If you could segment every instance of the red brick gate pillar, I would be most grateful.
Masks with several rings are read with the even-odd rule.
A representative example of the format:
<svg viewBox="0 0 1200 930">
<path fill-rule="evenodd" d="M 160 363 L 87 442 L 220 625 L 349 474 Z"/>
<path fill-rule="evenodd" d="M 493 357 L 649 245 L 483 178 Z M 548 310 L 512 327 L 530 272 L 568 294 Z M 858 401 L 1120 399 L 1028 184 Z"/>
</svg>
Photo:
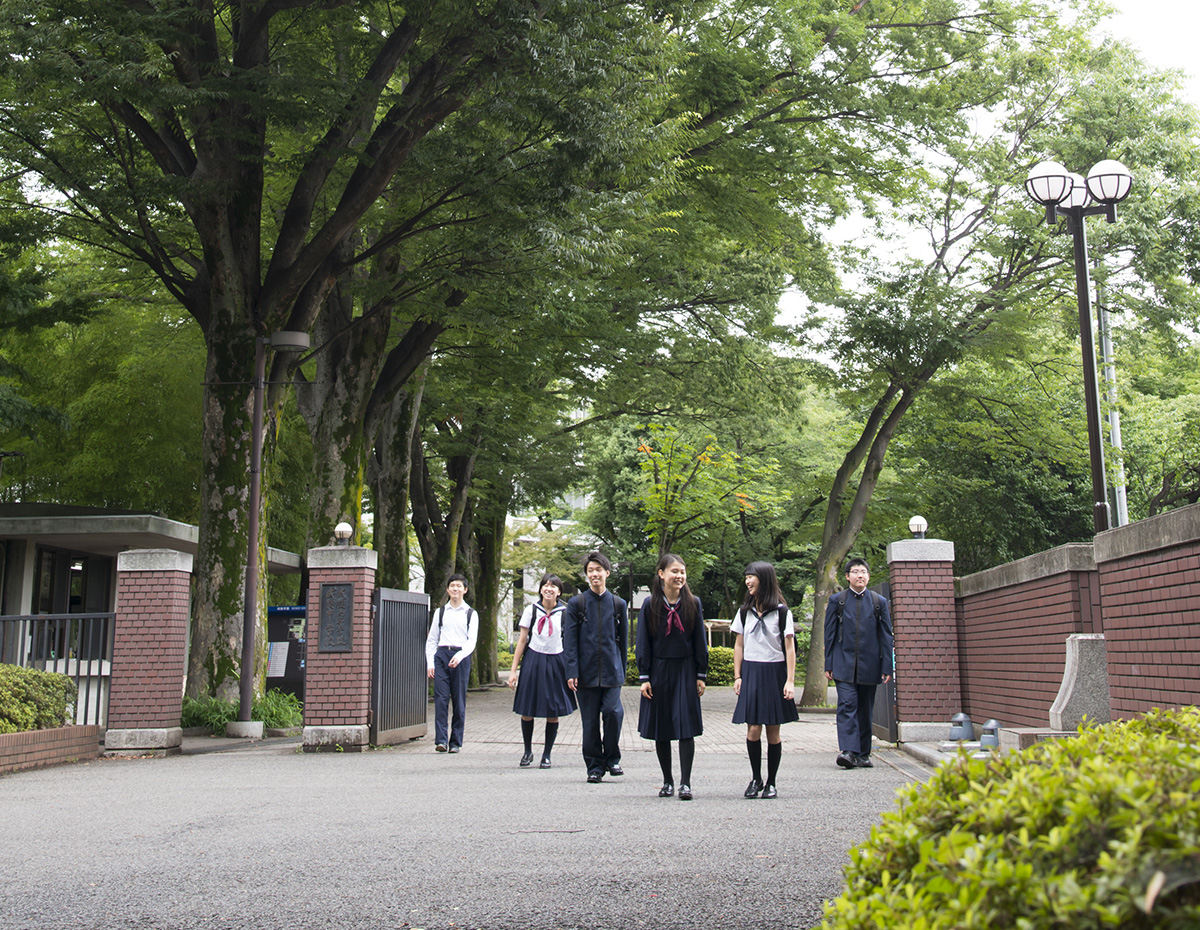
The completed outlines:
<svg viewBox="0 0 1200 930">
<path fill-rule="evenodd" d="M 895 637 L 895 658 L 899 741 L 906 742 L 939 740 L 948 738 L 950 717 L 962 710 L 958 630 L 953 569 L 954 553 L 953 542 L 929 539 L 895 541 L 886 547 L 890 578 L 891 612 Z"/>
<path fill-rule="evenodd" d="M 378 556 L 375 551 L 359 547 L 332 546 L 312 549 L 308 553 L 309 579 L 306 639 L 304 722 L 302 741 L 304 751 L 360 751 L 368 746 L 372 661 L 372 605 Z"/>
<path fill-rule="evenodd" d="M 190 598 L 192 555 L 172 550 L 146 549 L 118 553 L 116 611 L 105 746 L 109 754 L 166 755 L 180 752 L 182 739 L 181 716 Z"/>
</svg>

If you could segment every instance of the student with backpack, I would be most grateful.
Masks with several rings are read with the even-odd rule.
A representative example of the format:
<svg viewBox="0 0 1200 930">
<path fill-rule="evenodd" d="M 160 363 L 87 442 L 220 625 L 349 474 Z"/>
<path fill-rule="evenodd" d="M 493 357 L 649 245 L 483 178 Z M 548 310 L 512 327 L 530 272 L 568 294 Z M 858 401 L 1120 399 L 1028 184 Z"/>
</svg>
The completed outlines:
<svg viewBox="0 0 1200 930">
<path fill-rule="evenodd" d="M 532 741 L 535 718 L 546 718 L 545 739 L 540 768 L 551 768 L 551 753 L 558 731 L 559 717 L 570 715 L 576 707 L 575 693 L 568 688 L 566 666 L 563 654 L 563 622 L 567 605 L 560 603 L 562 583 L 557 575 L 544 574 L 539 584 L 540 601 L 527 606 L 519 622 L 521 632 L 515 649 L 508 684 L 515 690 L 513 711 L 520 714 L 524 749 L 519 765 L 526 768 L 533 762 Z"/>
<path fill-rule="evenodd" d="M 695 750 L 694 738 L 703 732 L 700 698 L 704 694 L 708 663 L 707 641 L 701 604 L 686 585 L 686 566 L 678 555 L 665 554 L 659 560 L 650 598 L 642 610 L 638 621 L 636 653 L 641 689 L 638 729 L 644 739 L 653 740 L 663 776 L 659 797 L 670 797 L 675 794 L 671 749 L 672 740 L 679 741 L 680 779 L 677 796 L 684 801 L 692 800 L 691 773 Z"/>
<path fill-rule="evenodd" d="M 462 746 L 465 721 L 466 697 L 472 656 L 478 633 L 478 615 L 464 600 L 468 582 L 463 574 L 451 574 L 447 584 L 448 601 L 433 613 L 426 643 L 427 675 L 434 683 L 435 717 L 435 751 L 457 753 Z M 453 705 L 453 721 L 448 733 L 447 721 L 448 708 Z"/>
<path fill-rule="evenodd" d="M 836 765 L 848 769 L 873 767 L 870 757 L 872 741 L 872 712 L 877 685 L 890 681 L 892 673 L 893 634 L 888 601 L 880 595 L 868 590 L 869 568 L 864 558 L 851 558 L 846 565 L 846 576 L 849 588 L 829 598 L 825 616 L 825 677 L 837 686 L 837 725 L 839 748 Z"/>
<path fill-rule="evenodd" d="M 773 799 L 777 797 L 776 778 L 782 754 L 781 724 L 799 720 L 794 698 L 794 682 L 796 659 L 794 619 L 782 596 L 774 567 L 768 562 L 759 561 L 748 564 L 744 574 L 748 596 L 729 627 L 735 635 L 734 656 L 734 688 L 737 699 L 732 722 L 747 724 L 747 751 L 753 776 L 744 793 L 745 798 Z M 767 734 L 767 778 L 763 780 L 761 735 L 764 726 Z"/>
</svg>

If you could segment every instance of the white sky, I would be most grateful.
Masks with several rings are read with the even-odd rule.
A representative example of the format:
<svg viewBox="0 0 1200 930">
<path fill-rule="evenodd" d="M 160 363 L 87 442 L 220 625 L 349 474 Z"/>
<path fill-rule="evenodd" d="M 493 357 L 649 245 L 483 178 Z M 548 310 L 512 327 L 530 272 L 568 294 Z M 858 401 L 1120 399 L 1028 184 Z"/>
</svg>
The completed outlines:
<svg viewBox="0 0 1200 930">
<path fill-rule="evenodd" d="M 1193 0 L 1108 0 L 1120 12 L 1101 27 L 1115 36 L 1127 40 L 1141 51 L 1144 60 L 1155 67 L 1182 69 L 1188 73 L 1187 96 L 1192 104 L 1200 107 L 1200 80 L 1196 52 L 1197 31 L 1200 27 L 1200 5 Z"/>
</svg>

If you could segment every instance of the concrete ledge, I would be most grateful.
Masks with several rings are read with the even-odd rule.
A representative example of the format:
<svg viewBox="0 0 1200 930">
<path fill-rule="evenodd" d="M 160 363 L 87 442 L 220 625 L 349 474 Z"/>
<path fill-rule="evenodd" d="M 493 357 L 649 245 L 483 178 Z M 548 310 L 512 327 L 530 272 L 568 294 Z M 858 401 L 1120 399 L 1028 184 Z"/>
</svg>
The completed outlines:
<svg viewBox="0 0 1200 930">
<path fill-rule="evenodd" d="M 175 571 L 190 574 L 193 566 L 193 557 L 190 553 L 167 549 L 137 549 L 120 552 L 117 556 L 117 572 L 160 572 Z"/>
<path fill-rule="evenodd" d="M 889 565 L 895 562 L 954 562 L 954 543 L 950 541 L 931 539 L 912 539 L 893 542 L 887 545 L 885 559 Z"/>
<path fill-rule="evenodd" d="M 1140 555 L 1156 550 L 1200 541 L 1200 504 L 1193 504 L 1130 524 L 1126 526 L 1102 532 L 1095 537 L 1095 559 L 1099 563 Z"/>
<path fill-rule="evenodd" d="M 345 726 L 304 726 L 302 734 L 302 748 L 304 752 L 335 751 L 358 752 L 369 746 L 369 728 L 365 725 L 347 725 Z"/>
<path fill-rule="evenodd" d="M 950 731 L 950 725 L 949 721 L 931 722 L 907 722 L 903 721 L 898 723 L 898 739 L 899 743 L 936 742 L 946 739 Z"/>
<path fill-rule="evenodd" d="M 379 554 L 374 550 L 350 546 L 330 546 L 311 549 L 308 553 L 308 568 L 313 569 L 318 568 L 322 569 L 341 568 L 346 569 L 377 568 Z"/>
<path fill-rule="evenodd" d="M 152 728 L 108 729 L 105 734 L 104 745 L 106 754 L 145 754 L 149 752 L 166 755 L 180 752 L 183 732 L 181 726 L 171 728 Z"/>
<path fill-rule="evenodd" d="M 235 738 L 262 739 L 264 735 L 264 723 L 260 721 L 228 721 L 225 726 L 225 736 Z"/>
<path fill-rule="evenodd" d="M 1076 735 L 1075 731 L 1066 731 L 1047 728 L 1002 728 L 999 732 L 1001 752 L 1006 752 L 1026 749 L 1044 740 L 1069 738 Z"/>
<path fill-rule="evenodd" d="M 1070 572 L 1090 572 L 1096 570 L 1096 556 L 1092 543 L 1072 543 L 1029 556 L 1015 561 L 956 579 L 955 584 L 957 597 L 965 597 Z"/>
</svg>

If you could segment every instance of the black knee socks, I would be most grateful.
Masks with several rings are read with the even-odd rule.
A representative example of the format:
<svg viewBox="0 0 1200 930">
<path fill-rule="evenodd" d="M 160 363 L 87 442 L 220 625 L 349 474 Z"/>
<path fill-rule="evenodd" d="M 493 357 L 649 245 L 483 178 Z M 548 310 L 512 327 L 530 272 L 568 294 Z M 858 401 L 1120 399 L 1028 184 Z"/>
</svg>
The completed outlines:
<svg viewBox="0 0 1200 930">
<path fill-rule="evenodd" d="M 532 737 L 534 728 L 534 723 L 533 719 L 527 719 L 521 718 L 521 727 L 524 744 L 525 754 L 531 754 Z"/>
<path fill-rule="evenodd" d="M 671 744 L 669 740 L 655 740 L 655 747 L 656 753 L 663 775 L 664 784 L 674 784 L 671 751 Z"/>
<path fill-rule="evenodd" d="M 681 784 L 690 785 L 692 767 L 695 751 L 695 745 L 693 737 L 679 740 L 679 749 L 681 768 Z"/>
<path fill-rule="evenodd" d="M 545 729 L 545 740 L 543 758 L 549 758 L 556 738 L 559 726 L 557 722 L 547 722 Z"/>
<path fill-rule="evenodd" d="M 773 785 L 775 784 L 782 753 L 782 742 L 776 743 L 768 743 L 768 774 L 766 784 Z"/>
<path fill-rule="evenodd" d="M 761 759 L 762 753 L 760 740 L 753 740 L 747 739 L 747 751 L 752 771 L 752 778 L 757 781 L 762 782 L 761 763 Z"/>
</svg>

